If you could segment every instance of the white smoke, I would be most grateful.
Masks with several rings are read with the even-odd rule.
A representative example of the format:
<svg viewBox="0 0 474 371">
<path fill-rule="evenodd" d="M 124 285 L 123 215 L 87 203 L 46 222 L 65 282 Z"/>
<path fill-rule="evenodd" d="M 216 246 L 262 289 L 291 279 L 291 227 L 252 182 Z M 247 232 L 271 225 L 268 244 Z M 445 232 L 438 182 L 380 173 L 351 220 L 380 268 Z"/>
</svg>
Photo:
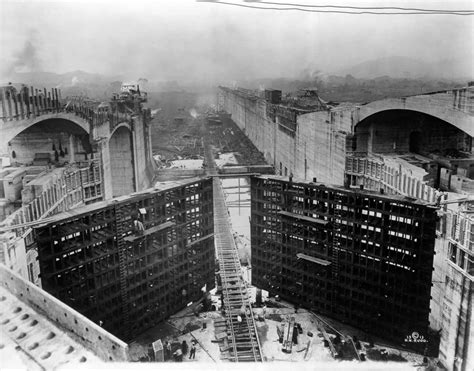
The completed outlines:
<svg viewBox="0 0 474 371">
<path fill-rule="evenodd" d="M 197 112 L 193 107 L 189 112 L 191 116 L 195 119 L 198 117 L 198 113 Z"/>
</svg>

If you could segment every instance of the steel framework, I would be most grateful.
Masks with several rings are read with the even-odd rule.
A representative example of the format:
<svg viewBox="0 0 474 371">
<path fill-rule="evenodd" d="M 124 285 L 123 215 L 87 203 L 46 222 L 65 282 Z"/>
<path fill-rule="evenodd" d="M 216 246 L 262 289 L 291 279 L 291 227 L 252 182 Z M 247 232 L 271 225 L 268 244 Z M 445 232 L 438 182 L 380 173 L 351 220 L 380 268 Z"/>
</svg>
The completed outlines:
<svg viewBox="0 0 474 371">
<path fill-rule="evenodd" d="M 201 298 L 203 285 L 209 290 L 214 287 L 214 265 L 215 259 L 213 229 L 213 202 L 212 179 L 206 179 L 175 183 L 162 190 L 154 190 L 88 206 L 57 215 L 55 220 L 35 229 L 41 276 L 44 289 L 122 339 L 128 341 L 152 325 L 156 324 L 185 306 L 189 302 Z"/>
<path fill-rule="evenodd" d="M 278 177 L 252 177 L 251 182 L 251 232 L 252 254 L 252 283 L 256 286 L 267 290 L 300 305 L 363 329 L 367 332 L 401 343 L 411 333 L 427 334 L 436 223 L 437 219 L 436 208 L 415 200 L 404 197 L 326 186 L 322 184 L 294 182 Z"/>
</svg>

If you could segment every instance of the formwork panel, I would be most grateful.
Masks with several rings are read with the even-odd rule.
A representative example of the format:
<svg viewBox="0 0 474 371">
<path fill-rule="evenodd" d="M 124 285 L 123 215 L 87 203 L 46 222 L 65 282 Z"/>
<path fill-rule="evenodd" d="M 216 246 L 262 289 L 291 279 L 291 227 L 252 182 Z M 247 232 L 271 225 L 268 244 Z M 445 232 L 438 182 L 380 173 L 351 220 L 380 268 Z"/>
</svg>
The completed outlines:
<svg viewBox="0 0 474 371">
<path fill-rule="evenodd" d="M 196 181 L 187 182 L 162 190 L 154 190 L 83 208 L 74 210 L 73 216 L 67 213 L 56 217 L 54 221 L 36 228 L 35 233 L 43 288 L 109 331 L 125 340 L 129 340 L 202 296 L 202 286 L 207 285 L 208 291 L 214 287 L 214 265 L 215 259 L 213 229 L 212 190 L 212 179 L 204 179 Z M 137 228 L 138 221 L 144 226 Z"/>
<path fill-rule="evenodd" d="M 363 329 L 367 332 L 400 343 L 413 332 L 427 333 L 436 223 L 437 217 L 435 208 L 414 200 L 397 196 L 389 196 L 365 191 L 326 186 L 322 184 L 293 182 L 281 177 L 252 177 L 251 182 L 251 234 L 252 256 L 252 283 L 257 286 L 292 302 Z"/>
</svg>

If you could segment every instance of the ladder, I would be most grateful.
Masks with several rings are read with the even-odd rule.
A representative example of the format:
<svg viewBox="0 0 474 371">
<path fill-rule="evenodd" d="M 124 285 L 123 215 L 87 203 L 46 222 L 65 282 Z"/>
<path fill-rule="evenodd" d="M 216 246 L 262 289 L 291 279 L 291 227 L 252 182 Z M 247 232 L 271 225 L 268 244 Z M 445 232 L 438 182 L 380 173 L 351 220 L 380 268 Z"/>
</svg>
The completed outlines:
<svg viewBox="0 0 474 371">
<path fill-rule="evenodd" d="M 126 251 L 127 245 L 123 235 L 125 232 L 123 224 L 123 213 L 120 207 L 115 206 L 116 222 L 116 237 L 119 260 L 120 282 L 120 291 L 122 303 L 122 309 L 123 325 L 122 332 L 124 338 L 129 338 L 131 334 L 130 331 L 129 297 L 127 281 L 127 262 Z"/>
</svg>

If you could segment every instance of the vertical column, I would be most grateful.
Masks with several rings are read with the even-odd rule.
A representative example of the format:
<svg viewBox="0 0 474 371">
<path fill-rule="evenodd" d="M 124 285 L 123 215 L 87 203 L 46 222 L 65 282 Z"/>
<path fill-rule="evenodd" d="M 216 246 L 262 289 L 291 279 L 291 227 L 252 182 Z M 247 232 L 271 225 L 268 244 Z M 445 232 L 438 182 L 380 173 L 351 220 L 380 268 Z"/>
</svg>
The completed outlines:
<svg viewBox="0 0 474 371">
<path fill-rule="evenodd" d="M 21 89 L 19 95 L 18 93 L 18 98 L 20 109 L 20 118 L 23 119 L 25 118 L 24 105 L 24 94 L 23 89 Z"/>
<path fill-rule="evenodd" d="M 34 91 L 32 86 L 30 86 L 30 98 L 31 108 L 31 112 L 34 118 L 35 116 L 36 118 L 37 114 L 35 102 L 34 95 Z"/>
<path fill-rule="evenodd" d="M 41 115 L 41 111 L 39 103 L 38 90 L 39 89 L 34 89 L 34 99 L 35 111 L 37 115 L 37 116 Z"/>
<path fill-rule="evenodd" d="M 42 112 L 41 102 L 41 98 L 39 94 L 38 89 L 35 88 L 35 98 L 37 107 L 37 111 L 40 116 Z"/>
<path fill-rule="evenodd" d="M 59 107 L 58 92 L 57 88 L 54 88 L 54 95 L 55 107 L 55 111 L 57 112 L 59 111 Z"/>
<path fill-rule="evenodd" d="M 4 118 L 6 118 L 7 115 L 6 115 L 5 94 L 5 89 L 3 88 L 1 88 L 1 96 L 0 94 L 1 103 L 2 115 L 0 115 Z"/>
<path fill-rule="evenodd" d="M 102 174 L 103 194 L 104 200 L 109 199 L 113 197 L 112 179 L 110 157 L 109 146 L 109 142 L 105 140 L 98 143 L 98 152 L 100 161 L 98 162 L 102 164 Z"/>
<path fill-rule="evenodd" d="M 25 87 L 22 87 L 23 97 L 24 97 L 25 105 L 26 116 L 29 117 L 31 113 L 30 103 L 29 90 L 27 86 L 23 86 Z"/>
<path fill-rule="evenodd" d="M 68 150 L 69 157 L 69 161 L 70 163 L 74 163 L 75 161 L 75 154 L 74 139 L 74 135 L 70 134 L 69 137 L 69 152 Z"/>
<path fill-rule="evenodd" d="M 49 190 L 46 190 L 48 191 L 42 193 L 41 198 L 41 199 L 43 206 L 43 210 L 42 215 L 44 215 L 46 213 L 50 206 L 48 202 L 47 201 L 47 195 Z"/>
<path fill-rule="evenodd" d="M 48 103 L 48 110 L 50 113 L 53 109 L 52 99 L 51 92 L 48 92 L 47 95 L 48 99 L 47 97 Z"/>
<path fill-rule="evenodd" d="M 14 94 L 12 90 L 11 94 L 11 98 L 13 103 L 14 111 L 14 117 L 17 121 L 19 118 L 19 111 L 17 99 L 17 94 Z"/>
<path fill-rule="evenodd" d="M 31 204 L 30 204 L 26 206 L 26 208 L 27 214 L 26 212 L 27 219 L 26 217 L 27 222 L 28 222 L 32 221 L 31 208 Z"/>
<path fill-rule="evenodd" d="M 147 163 L 141 165 L 145 165 L 145 168 L 139 168 L 139 163 L 138 159 L 140 158 L 139 153 L 140 150 L 143 150 L 142 146 L 139 146 L 137 142 L 137 132 L 136 127 L 140 127 L 143 128 L 143 126 L 134 124 L 131 127 L 132 131 L 131 132 L 131 146 L 130 150 L 132 154 L 132 161 L 134 169 L 133 168 L 134 184 L 134 191 L 138 191 L 140 188 L 140 184 L 142 179 L 141 174 L 146 175 L 146 167 Z"/>
<path fill-rule="evenodd" d="M 12 100 L 11 96 L 12 94 L 10 90 L 7 95 L 6 93 L 6 98 L 7 102 L 8 112 L 7 116 L 9 121 L 13 120 L 12 119 L 13 114 L 12 113 Z"/>
<path fill-rule="evenodd" d="M 51 189 L 49 187 L 46 191 L 45 195 L 45 199 L 48 210 L 54 203 L 52 201 L 51 203 L 50 194 Z"/>
<path fill-rule="evenodd" d="M 34 216 L 34 220 L 37 220 L 39 216 L 40 212 L 39 211 L 37 199 L 34 199 L 33 204 Z"/>
<path fill-rule="evenodd" d="M 44 109 L 47 113 L 49 106 L 48 108 L 47 92 L 46 88 L 43 88 L 43 99 Z"/>
</svg>

